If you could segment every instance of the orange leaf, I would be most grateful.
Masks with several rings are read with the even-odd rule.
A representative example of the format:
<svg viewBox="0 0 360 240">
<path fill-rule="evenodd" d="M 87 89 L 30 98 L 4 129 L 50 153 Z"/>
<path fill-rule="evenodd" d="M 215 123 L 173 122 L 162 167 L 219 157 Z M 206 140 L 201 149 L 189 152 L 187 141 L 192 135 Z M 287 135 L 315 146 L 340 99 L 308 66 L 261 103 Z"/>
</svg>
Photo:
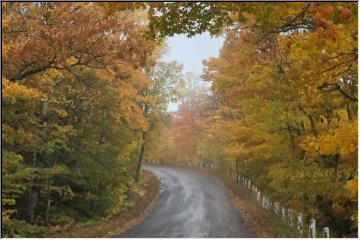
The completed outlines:
<svg viewBox="0 0 360 240">
<path fill-rule="evenodd" d="M 351 14 L 351 10 L 350 10 L 347 8 L 342 8 L 340 11 L 340 16 L 339 18 L 341 22 L 342 20 L 342 22 L 347 20 Z"/>
</svg>

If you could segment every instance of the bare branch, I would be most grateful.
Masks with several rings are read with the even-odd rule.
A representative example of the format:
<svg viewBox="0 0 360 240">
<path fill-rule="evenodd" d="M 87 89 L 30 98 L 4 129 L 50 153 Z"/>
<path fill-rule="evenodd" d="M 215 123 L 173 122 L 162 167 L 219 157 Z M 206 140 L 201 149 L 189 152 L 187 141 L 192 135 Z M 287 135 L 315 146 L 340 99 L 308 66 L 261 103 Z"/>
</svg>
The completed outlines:
<svg viewBox="0 0 360 240">
<path fill-rule="evenodd" d="M 323 91 L 326 92 L 338 91 L 345 97 L 350 100 L 354 102 L 356 102 L 359 100 L 355 97 L 353 97 L 346 93 L 337 83 L 333 83 L 329 84 L 330 83 L 324 83 L 323 85 L 318 87 L 318 89 Z"/>
</svg>

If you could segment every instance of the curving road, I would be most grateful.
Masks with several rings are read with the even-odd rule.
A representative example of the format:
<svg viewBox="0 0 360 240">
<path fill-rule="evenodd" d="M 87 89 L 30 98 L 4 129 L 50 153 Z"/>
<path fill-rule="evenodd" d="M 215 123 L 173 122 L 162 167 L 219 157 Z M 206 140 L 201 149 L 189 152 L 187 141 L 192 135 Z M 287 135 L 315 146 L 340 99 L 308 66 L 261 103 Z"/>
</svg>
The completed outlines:
<svg viewBox="0 0 360 240">
<path fill-rule="evenodd" d="M 145 166 L 144 169 L 153 172 L 160 180 L 160 193 L 150 213 L 142 222 L 123 234 L 114 237 L 142 238 L 143 237 L 153 238 L 168 237 L 190 237 L 194 238 L 201 237 L 251 237 L 243 224 L 241 218 L 237 213 L 229 198 L 226 194 L 224 189 L 208 177 L 199 173 L 167 167 L 161 167 Z"/>
</svg>

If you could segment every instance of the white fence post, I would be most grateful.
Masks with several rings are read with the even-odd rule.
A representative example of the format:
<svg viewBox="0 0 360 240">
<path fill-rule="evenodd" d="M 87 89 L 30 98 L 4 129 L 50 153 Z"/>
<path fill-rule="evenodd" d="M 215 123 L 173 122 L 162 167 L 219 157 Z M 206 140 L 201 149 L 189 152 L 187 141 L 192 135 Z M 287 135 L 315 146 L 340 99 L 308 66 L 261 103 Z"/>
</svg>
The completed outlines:
<svg viewBox="0 0 360 240">
<path fill-rule="evenodd" d="M 315 219 L 311 219 L 310 221 L 309 228 L 309 238 L 316 238 L 316 223 Z"/>
<path fill-rule="evenodd" d="M 275 202 L 274 205 L 274 211 L 278 216 L 279 213 L 279 209 L 280 211 L 279 206 L 279 202 Z"/>
<path fill-rule="evenodd" d="M 286 219 L 286 208 L 282 207 L 281 209 L 282 213 L 282 217 L 285 221 Z"/>
<path fill-rule="evenodd" d="M 262 198 L 262 208 L 265 208 L 266 206 L 266 196 L 263 195 Z"/>
<path fill-rule="evenodd" d="M 292 209 L 288 209 L 288 224 L 291 226 L 293 226 L 293 213 Z"/>
<path fill-rule="evenodd" d="M 299 213 L 297 217 L 297 229 L 300 237 L 303 237 L 303 226 L 304 228 L 303 219 L 303 214 L 301 213 Z"/>
<path fill-rule="evenodd" d="M 324 238 L 330 238 L 330 232 L 329 227 L 324 227 L 323 230 Z"/>
</svg>

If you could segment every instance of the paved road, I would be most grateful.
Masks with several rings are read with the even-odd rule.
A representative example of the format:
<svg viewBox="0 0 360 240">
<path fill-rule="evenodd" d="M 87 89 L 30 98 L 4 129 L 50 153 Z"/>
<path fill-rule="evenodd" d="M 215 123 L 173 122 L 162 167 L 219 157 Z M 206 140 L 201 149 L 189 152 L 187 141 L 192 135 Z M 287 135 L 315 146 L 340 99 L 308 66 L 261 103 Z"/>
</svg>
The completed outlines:
<svg viewBox="0 0 360 240">
<path fill-rule="evenodd" d="M 152 238 L 169 237 L 190 237 L 194 238 L 201 237 L 251 237 L 242 223 L 242 219 L 237 213 L 229 198 L 222 187 L 205 175 L 189 171 L 166 167 L 159 167 L 147 166 L 143 168 L 152 172 L 160 179 L 160 193 L 153 208 L 147 217 L 142 222 L 123 234 L 113 237 L 134 237 L 138 238 L 147 237 Z"/>
</svg>

